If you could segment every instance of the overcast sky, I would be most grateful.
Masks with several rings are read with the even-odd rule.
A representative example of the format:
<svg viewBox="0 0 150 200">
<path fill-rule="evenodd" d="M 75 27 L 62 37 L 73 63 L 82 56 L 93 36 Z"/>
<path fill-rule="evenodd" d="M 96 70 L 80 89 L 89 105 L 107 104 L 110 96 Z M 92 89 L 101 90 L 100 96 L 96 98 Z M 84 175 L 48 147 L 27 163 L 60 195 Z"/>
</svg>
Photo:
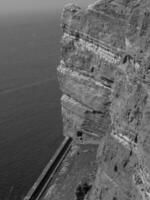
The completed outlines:
<svg viewBox="0 0 150 200">
<path fill-rule="evenodd" d="M 0 0 L 0 13 L 5 13 L 5 14 L 14 12 L 18 13 L 19 12 L 33 11 L 49 9 L 50 10 L 54 10 L 52 11 L 59 9 L 63 7 L 63 5 L 69 2 L 71 2 L 73 1 L 78 3 L 79 5 L 84 6 L 88 5 L 90 3 L 95 2 L 95 0 Z"/>
</svg>

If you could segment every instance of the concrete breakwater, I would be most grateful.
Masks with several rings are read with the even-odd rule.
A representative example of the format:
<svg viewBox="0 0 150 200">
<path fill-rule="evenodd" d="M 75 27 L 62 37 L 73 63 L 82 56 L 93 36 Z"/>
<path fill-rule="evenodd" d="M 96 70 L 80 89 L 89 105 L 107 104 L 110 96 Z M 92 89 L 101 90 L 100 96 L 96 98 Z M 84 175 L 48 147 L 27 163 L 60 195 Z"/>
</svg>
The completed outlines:
<svg viewBox="0 0 150 200">
<path fill-rule="evenodd" d="M 56 172 L 60 166 L 63 160 L 70 149 L 72 141 L 72 139 L 66 137 L 56 152 L 53 157 L 48 163 L 37 180 L 29 191 L 27 195 L 24 198 L 24 200 L 38 200 L 42 198 L 42 196 L 46 190 L 48 186 L 52 180 Z"/>
</svg>

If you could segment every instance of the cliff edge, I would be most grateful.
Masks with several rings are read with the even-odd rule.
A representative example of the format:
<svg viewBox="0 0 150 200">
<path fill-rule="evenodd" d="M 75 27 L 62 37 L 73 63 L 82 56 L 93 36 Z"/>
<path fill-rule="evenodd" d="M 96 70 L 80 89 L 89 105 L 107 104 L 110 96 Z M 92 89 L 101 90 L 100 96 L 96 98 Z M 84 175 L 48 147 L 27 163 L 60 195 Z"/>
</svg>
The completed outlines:
<svg viewBox="0 0 150 200">
<path fill-rule="evenodd" d="M 82 200 L 150 200 L 150 98 L 150 23 L 150 4 L 149 0 L 100 0 L 95 3 L 84 10 L 74 4 L 70 4 L 65 7 L 62 16 L 62 24 L 63 34 L 61 42 L 62 47 L 61 52 L 62 57 L 61 62 L 57 69 L 60 86 L 63 93 L 61 100 L 62 108 L 62 113 L 64 128 L 63 132 L 65 136 L 73 138 L 76 146 L 83 146 L 80 148 L 96 148 L 92 151 L 96 157 L 90 156 L 89 150 L 84 150 L 83 159 L 73 161 L 79 163 L 75 173 L 77 178 L 82 165 L 82 171 L 90 163 L 92 159 L 95 164 L 93 168 L 90 166 L 90 172 L 93 176 L 88 183 L 80 184 L 83 182 L 78 183 L 78 188 L 73 188 L 74 194 L 69 199 Z M 56 193 L 54 199 L 58 199 Z M 84 158 L 87 161 L 83 162 Z"/>
</svg>

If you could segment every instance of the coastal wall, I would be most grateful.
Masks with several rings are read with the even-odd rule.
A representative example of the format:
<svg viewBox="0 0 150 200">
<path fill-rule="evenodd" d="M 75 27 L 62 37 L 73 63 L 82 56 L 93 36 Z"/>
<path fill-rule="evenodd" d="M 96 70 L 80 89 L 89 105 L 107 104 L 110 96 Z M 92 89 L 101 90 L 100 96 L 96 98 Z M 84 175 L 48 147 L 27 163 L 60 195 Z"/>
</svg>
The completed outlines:
<svg viewBox="0 0 150 200">
<path fill-rule="evenodd" d="M 90 190 L 84 197 L 85 200 L 150 200 L 150 95 L 150 38 L 149 40 L 150 32 L 150 5 L 149 0 L 101 0 L 83 10 L 76 5 L 70 4 L 65 7 L 62 16 L 62 24 L 63 34 L 61 42 L 61 62 L 57 69 L 60 86 L 63 94 L 61 99 L 62 111 L 62 115 L 64 127 L 63 134 L 73 138 L 76 143 L 81 144 L 93 144 L 97 145 L 97 174 Z"/>
</svg>

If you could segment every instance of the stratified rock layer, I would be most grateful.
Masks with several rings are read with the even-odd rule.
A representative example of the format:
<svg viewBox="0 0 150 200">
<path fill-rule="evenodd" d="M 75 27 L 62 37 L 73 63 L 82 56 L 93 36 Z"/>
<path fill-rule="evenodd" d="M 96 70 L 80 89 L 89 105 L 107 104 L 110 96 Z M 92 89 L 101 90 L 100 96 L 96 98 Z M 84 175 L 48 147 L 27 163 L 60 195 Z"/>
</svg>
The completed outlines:
<svg viewBox="0 0 150 200">
<path fill-rule="evenodd" d="M 94 144 L 98 146 L 97 157 L 98 169 L 96 178 L 91 187 L 82 199 L 85 200 L 150 200 L 150 100 L 150 22 L 150 4 L 149 0 L 101 0 L 89 6 L 85 11 L 75 5 L 71 4 L 65 7 L 62 16 L 62 27 L 64 32 L 61 43 L 62 47 L 61 53 L 62 53 L 61 63 L 58 67 L 58 74 L 60 85 L 63 95 L 61 99 L 64 128 L 64 135 L 74 138 L 77 143 L 86 144 Z"/>
</svg>

